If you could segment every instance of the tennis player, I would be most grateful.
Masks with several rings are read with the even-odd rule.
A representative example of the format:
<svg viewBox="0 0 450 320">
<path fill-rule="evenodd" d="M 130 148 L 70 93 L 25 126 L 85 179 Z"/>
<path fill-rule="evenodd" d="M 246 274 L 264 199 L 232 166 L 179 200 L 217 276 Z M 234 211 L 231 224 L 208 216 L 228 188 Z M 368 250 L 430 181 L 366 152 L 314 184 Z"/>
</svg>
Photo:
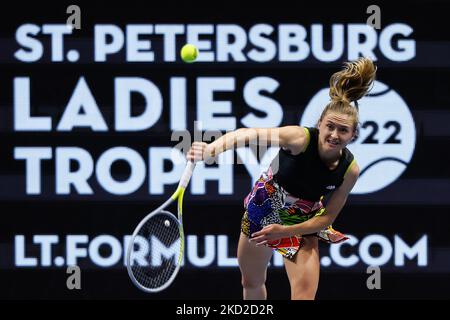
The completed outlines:
<svg viewBox="0 0 450 320">
<path fill-rule="evenodd" d="M 318 238 L 332 244 L 347 240 L 346 236 L 330 227 L 345 204 L 348 196 L 359 176 L 359 168 L 352 153 L 346 147 L 358 134 L 358 100 L 368 93 L 375 78 L 376 68 L 369 58 L 361 58 L 355 61 L 345 63 L 344 69 L 331 75 L 329 93 L 331 100 L 322 112 L 316 127 L 287 126 L 267 129 L 242 128 L 228 133 L 211 143 L 194 142 L 186 157 L 192 161 L 204 160 L 216 156 L 223 151 L 250 143 L 280 145 L 280 150 L 268 169 L 260 177 L 244 201 L 244 211 L 238 248 L 238 261 L 242 276 L 243 299 L 267 299 L 265 283 L 268 263 L 274 250 L 282 254 L 291 289 L 291 299 L 314 299 L 318 287 L 320 268 Z M 327 194 L 327 200 L 325 206 L 322 201 Z"/>
</svg>

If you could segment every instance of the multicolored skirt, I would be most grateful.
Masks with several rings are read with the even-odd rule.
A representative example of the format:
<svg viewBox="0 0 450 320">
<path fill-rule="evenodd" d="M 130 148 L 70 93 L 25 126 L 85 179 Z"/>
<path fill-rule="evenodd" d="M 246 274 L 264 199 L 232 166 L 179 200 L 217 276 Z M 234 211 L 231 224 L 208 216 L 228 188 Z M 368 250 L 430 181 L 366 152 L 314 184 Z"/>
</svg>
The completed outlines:
<svg viewBox="0 0 450 320">
<path fill-rule="evenodd" d="M 291 225 L 301 223 L 313 217 L 326 214 L 325 209 L 321 201 L 313 202 L 295 197 L 286 192 L 273 178 L 271 167 L 267 172 L 264 172 L 255 184 L 252 190 L 244 200 L 244 204 L 245 212 L 242 219 L 241 225 L 241 229 L 244 234 L 249 237 L 255 232 L 270 224 L 274 224 Z M 348 239 L 345 235 L 329 227 L 315 234 L 299 236 L 294 236 L 273 241 L 267 244 L 288 259 L 293 259 L 295 255 L 302 246 L 304 241 L 303 237 L 308 236 L 315 236 L 324 241 L 330 243 L 338 243 Z"/>
</svg>

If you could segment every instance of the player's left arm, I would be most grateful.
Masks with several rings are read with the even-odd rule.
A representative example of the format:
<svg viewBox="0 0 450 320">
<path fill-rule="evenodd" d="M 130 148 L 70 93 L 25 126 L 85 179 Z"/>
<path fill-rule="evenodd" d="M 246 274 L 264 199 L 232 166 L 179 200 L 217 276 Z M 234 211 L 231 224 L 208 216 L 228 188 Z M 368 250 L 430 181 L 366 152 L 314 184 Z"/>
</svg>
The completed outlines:
<svg viewBox="0 0 450 320">
<path fill-rule="evenodd" d="M 351 191 L 359 176 L 359 168 L 355 161 L 346 174 L 342 185 L 333 192 L 325 208 L 325 213 L 326 214 L 314 217 L 300 224 L 289 226 L 292 227 L 291 234 L 294 235 L 302 235 L 319 232 L 321 230 L 333 224 L 333 223 L 344 206 Z"/>
<path fill-rule="evenodd" d="M 316 216 L 304 222 L 295 225 L 285 226 L 274 224 L 268 225 L 258 232 L 253 234 L 251 240 L 260 245 L 266 244 L 268 240 L 274 240 L 295 235 L 304 235 L 316 233 L 333 224 L 335 220 L 345 204 L 349 195 L 359 176 L 359 168 L 355 161 L 345 176 L 342 185 L 333 192 L 326 206 L 324 215 Z"/>
<path fill-rule="evenodd" d="M 333 224 L 333 223 L 344 206 L 350 193 L 356 182 L 359 176 L 360 171 L 358 166 L 355 161 L 346 174 L 343 182 L 341 186 L 335 190 L 331 196 L 325 208 L 325 215 L 315 217 L 318 221 L 318 228 L 316 231 L 312 231 L 312 233 L 317 232 Z"/>
</svg>

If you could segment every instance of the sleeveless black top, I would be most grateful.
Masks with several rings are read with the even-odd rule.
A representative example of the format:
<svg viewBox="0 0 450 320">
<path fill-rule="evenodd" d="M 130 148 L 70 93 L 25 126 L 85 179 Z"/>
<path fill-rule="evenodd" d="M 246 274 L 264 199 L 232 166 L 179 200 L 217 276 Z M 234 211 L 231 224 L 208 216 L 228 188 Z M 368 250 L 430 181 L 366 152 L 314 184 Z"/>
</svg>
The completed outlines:
<svg viewBox="0 0 450 320">
<path fill-rule="evenodd" d="M 271 165 L 275 181 L 293 196 L 303 199 L 316 202 L 323 196 L 338 188 L 343 182 L 344 176 L 347 170 L 354 159 L 353 154 L 346 148 L 344 148 L 338 164 L 336 168 L 332 170 L 327 167 L 324 162 L 320 159 L 318 149 L 318 138 L 319 130 L 316 128 L 306 128 L 310 134 L 310 141 L 305 151 L 297 155 L 293 155 L 281 147 L 278 154 L 273 160 Z"/>
</svg>

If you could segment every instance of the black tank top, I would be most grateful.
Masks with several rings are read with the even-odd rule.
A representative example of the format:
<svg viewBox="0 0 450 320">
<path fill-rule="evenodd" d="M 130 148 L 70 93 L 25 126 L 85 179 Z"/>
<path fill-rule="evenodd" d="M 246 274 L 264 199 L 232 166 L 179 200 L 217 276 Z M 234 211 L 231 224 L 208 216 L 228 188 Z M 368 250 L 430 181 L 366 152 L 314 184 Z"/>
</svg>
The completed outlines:
<svg viewBox="0 0 450 320">
<path fill-rule="evenodd" d="M 282 148 L 272 162 L 271 166 L 274 174 L 274 179 L 288 192 L 292 195 L 299 198 L 312 201 L 318 201 L 323 196 L 338 188 L 342 183 L 346 172 L 354 158 L 353 154 L 346 148 L 344 148 L 338 164 L 336 168 L 332 170 L 328 168 L 324 162 L 320 159 L 318 149 L 318 138 L 319 130 L 316 128 L 305 128 L 309 131 L 310 137 L 310 141 L 305 151 L 297 155 L 293 155 Z M 279 167 L 277 171 L 277 161 L 279 161 Z"/>
</svg>

